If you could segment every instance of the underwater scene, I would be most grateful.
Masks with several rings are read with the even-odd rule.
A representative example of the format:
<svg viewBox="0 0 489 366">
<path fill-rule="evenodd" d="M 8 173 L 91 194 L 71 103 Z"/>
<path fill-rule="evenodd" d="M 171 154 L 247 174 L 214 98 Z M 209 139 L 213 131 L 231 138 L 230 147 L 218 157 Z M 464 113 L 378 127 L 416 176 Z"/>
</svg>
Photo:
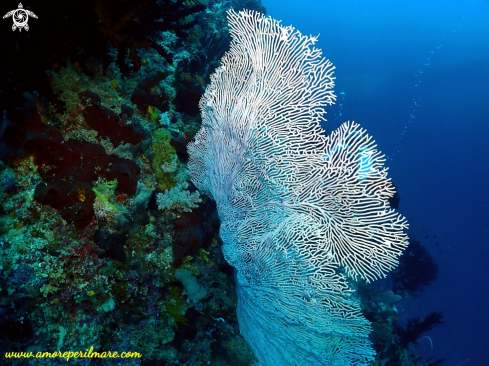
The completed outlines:
<svg viewBox="0 0 489 366">
<path fill-rule="evenodd" d="M 0 2 L 0 309 L 0 365 L 363 366 L 489 366 L 489 184 L 489 0 L 402 1 L 368 0 L 29 0 Z"/>
</svg>

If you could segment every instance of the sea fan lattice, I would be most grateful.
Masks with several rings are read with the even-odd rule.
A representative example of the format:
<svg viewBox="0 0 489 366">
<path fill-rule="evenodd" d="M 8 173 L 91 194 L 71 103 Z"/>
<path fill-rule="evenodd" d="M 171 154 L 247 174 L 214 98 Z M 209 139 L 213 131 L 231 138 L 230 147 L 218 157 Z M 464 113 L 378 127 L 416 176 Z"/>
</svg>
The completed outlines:
<svg viewBox="0 0 489 366">
<path fill-rule="evenodd" d="M 232 39 L 231 48 L 222 59 L 222 64 L 213 75 L 200 104 L 202 115 L 202 128 L 188 147 L 190 177 L 201 193 L 210 196 L 216 201 L 221 221 L 220 233 L 225 258 L 236 270 L 240 330 L 251 346 L 260 362 L 265 365 L 365 365 L 375 356 L 368 339 L 370 324 L 363 316 L 349 281 L 362 278 L 368 282 L 382 277 L 397 265 L 397 259 L 408 243 L 406 219 L 389 207 L 388 200 L 395 192 L 384 166 L 385 160 L 372 139 L 358 124 L 347 122 L 326 137 L 320 125 L 325 106 L 334 103 L 334 67 L 314 45 L 318 38 L 304 36 L 299 32 L 259 13 L 246 10 L 238 13 L 230 11 L 228 17 Z"/>
</svg>

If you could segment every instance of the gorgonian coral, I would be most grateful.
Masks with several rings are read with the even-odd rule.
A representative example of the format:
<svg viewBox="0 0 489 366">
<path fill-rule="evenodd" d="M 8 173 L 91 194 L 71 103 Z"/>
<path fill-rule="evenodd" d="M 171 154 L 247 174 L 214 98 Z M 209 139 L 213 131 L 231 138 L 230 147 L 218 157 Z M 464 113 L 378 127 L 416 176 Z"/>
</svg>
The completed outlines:
<svg viewBox="0 0 489 366">
<path fill-rule="evenodd" d="M 231 48 L 222 59 L 222 66 L 216 69 L 201 101 L 202 128 L 188 147 L 190 178 L 201 192 L 215 199 L 221 221 L 220 235 L 226 260 L 236 269 L 240 330 L 263 365 L 364 365 L 374 357 L 368 338 L 369 322 L 363 318 L 358 302 L 351 297 L 353 290 L 349 287 L 348 278 L 371 280 L 383 277 L 397 265 L 397 259 L 407 244 L 406 219 L 389 207 L 388 200 L 395 192 L 383 164 L 385 160 L 368 134 L 356 124 L 347 122 L 326 138 L 320 125 L 325 106 L 334 102 L 332 63 L 323 58 L 319 49 L 312 47 L 317 41 L 258 13 L 245 10 L 239 13 L 229 12 L 229 23 L 232 39 Z"/>
</svg>

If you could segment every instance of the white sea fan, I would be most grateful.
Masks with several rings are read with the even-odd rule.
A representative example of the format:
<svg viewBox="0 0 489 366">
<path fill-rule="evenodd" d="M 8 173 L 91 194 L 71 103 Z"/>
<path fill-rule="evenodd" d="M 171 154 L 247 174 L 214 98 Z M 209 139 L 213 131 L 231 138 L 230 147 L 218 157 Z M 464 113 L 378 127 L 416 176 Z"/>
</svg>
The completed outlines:
<svg viewBox="0 0 489 366">
<path fill-rule="evenodd" d="M 190 157 L 188 166 L 191 179 L 199 190 L 216 201 L 221 223 L 220 235 L 226 260 L 236 269 L 240 331 L 250 344 L 260 362 L 265 365 L 365 365 L 375 356 L 368 340 L 369 328 L 346 278 L 372 280 L 382 277 L 397 265 L 397 259 L 407 245 L 406 220 L 389 207 L 388 200 L 395 192 L 383 165 L 385 161 L 371 137 L 355 123 L 347 122 L 329 136 L 325 136 L 320 124 L 325 106 L 334 103 L 334 66 L 313 46 L 318 38 L 304 36 L 293 28 L 281 26 L 279 21 L 247 10 L 237 13 L 227 12 L 232 39 L 231 48 L 222 59 L 222 66 L 216 69 L 201 101 L 202 127 L 188 148 Z"/>
</svg>

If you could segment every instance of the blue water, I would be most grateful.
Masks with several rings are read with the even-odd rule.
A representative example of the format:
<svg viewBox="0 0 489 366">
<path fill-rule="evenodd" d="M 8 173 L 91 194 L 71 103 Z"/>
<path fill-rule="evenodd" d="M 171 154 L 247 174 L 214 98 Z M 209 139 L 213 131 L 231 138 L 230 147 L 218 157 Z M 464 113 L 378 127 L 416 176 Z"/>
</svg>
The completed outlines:
<svg viewBox="0 0 489 366">
<path fill-rule="evenodd" d="M 336 84 L 337 104 L 328 110 L 326 127 L 332 129 L 347 120 L 356 120 L 377 140 L 379 149 L 387 155 L 390 174 L 401 197 L 400 212 L 408 218 L 411 227 L 409 232 L 424 244 L 440 266 L 439 278 L 415 300 L 403 300 L 398 306 L 401 320 L 418 316 L 422 318 L 432 311 L 442 311 L 445 323 L 426 333 L 433 342 L 433 350 L 425 337 L 412 351 L 425 357 L 444 358 L 447 365 L 489 366 L 489 249 L 489 1 L 478 0 L 472 1 L 400 1 L 386 0 L 364 1 L 338 0 L 263 0 L 269 15 L 309 35 L 321 34 L 317 45 L 336 67 Z"/>
</svg>

